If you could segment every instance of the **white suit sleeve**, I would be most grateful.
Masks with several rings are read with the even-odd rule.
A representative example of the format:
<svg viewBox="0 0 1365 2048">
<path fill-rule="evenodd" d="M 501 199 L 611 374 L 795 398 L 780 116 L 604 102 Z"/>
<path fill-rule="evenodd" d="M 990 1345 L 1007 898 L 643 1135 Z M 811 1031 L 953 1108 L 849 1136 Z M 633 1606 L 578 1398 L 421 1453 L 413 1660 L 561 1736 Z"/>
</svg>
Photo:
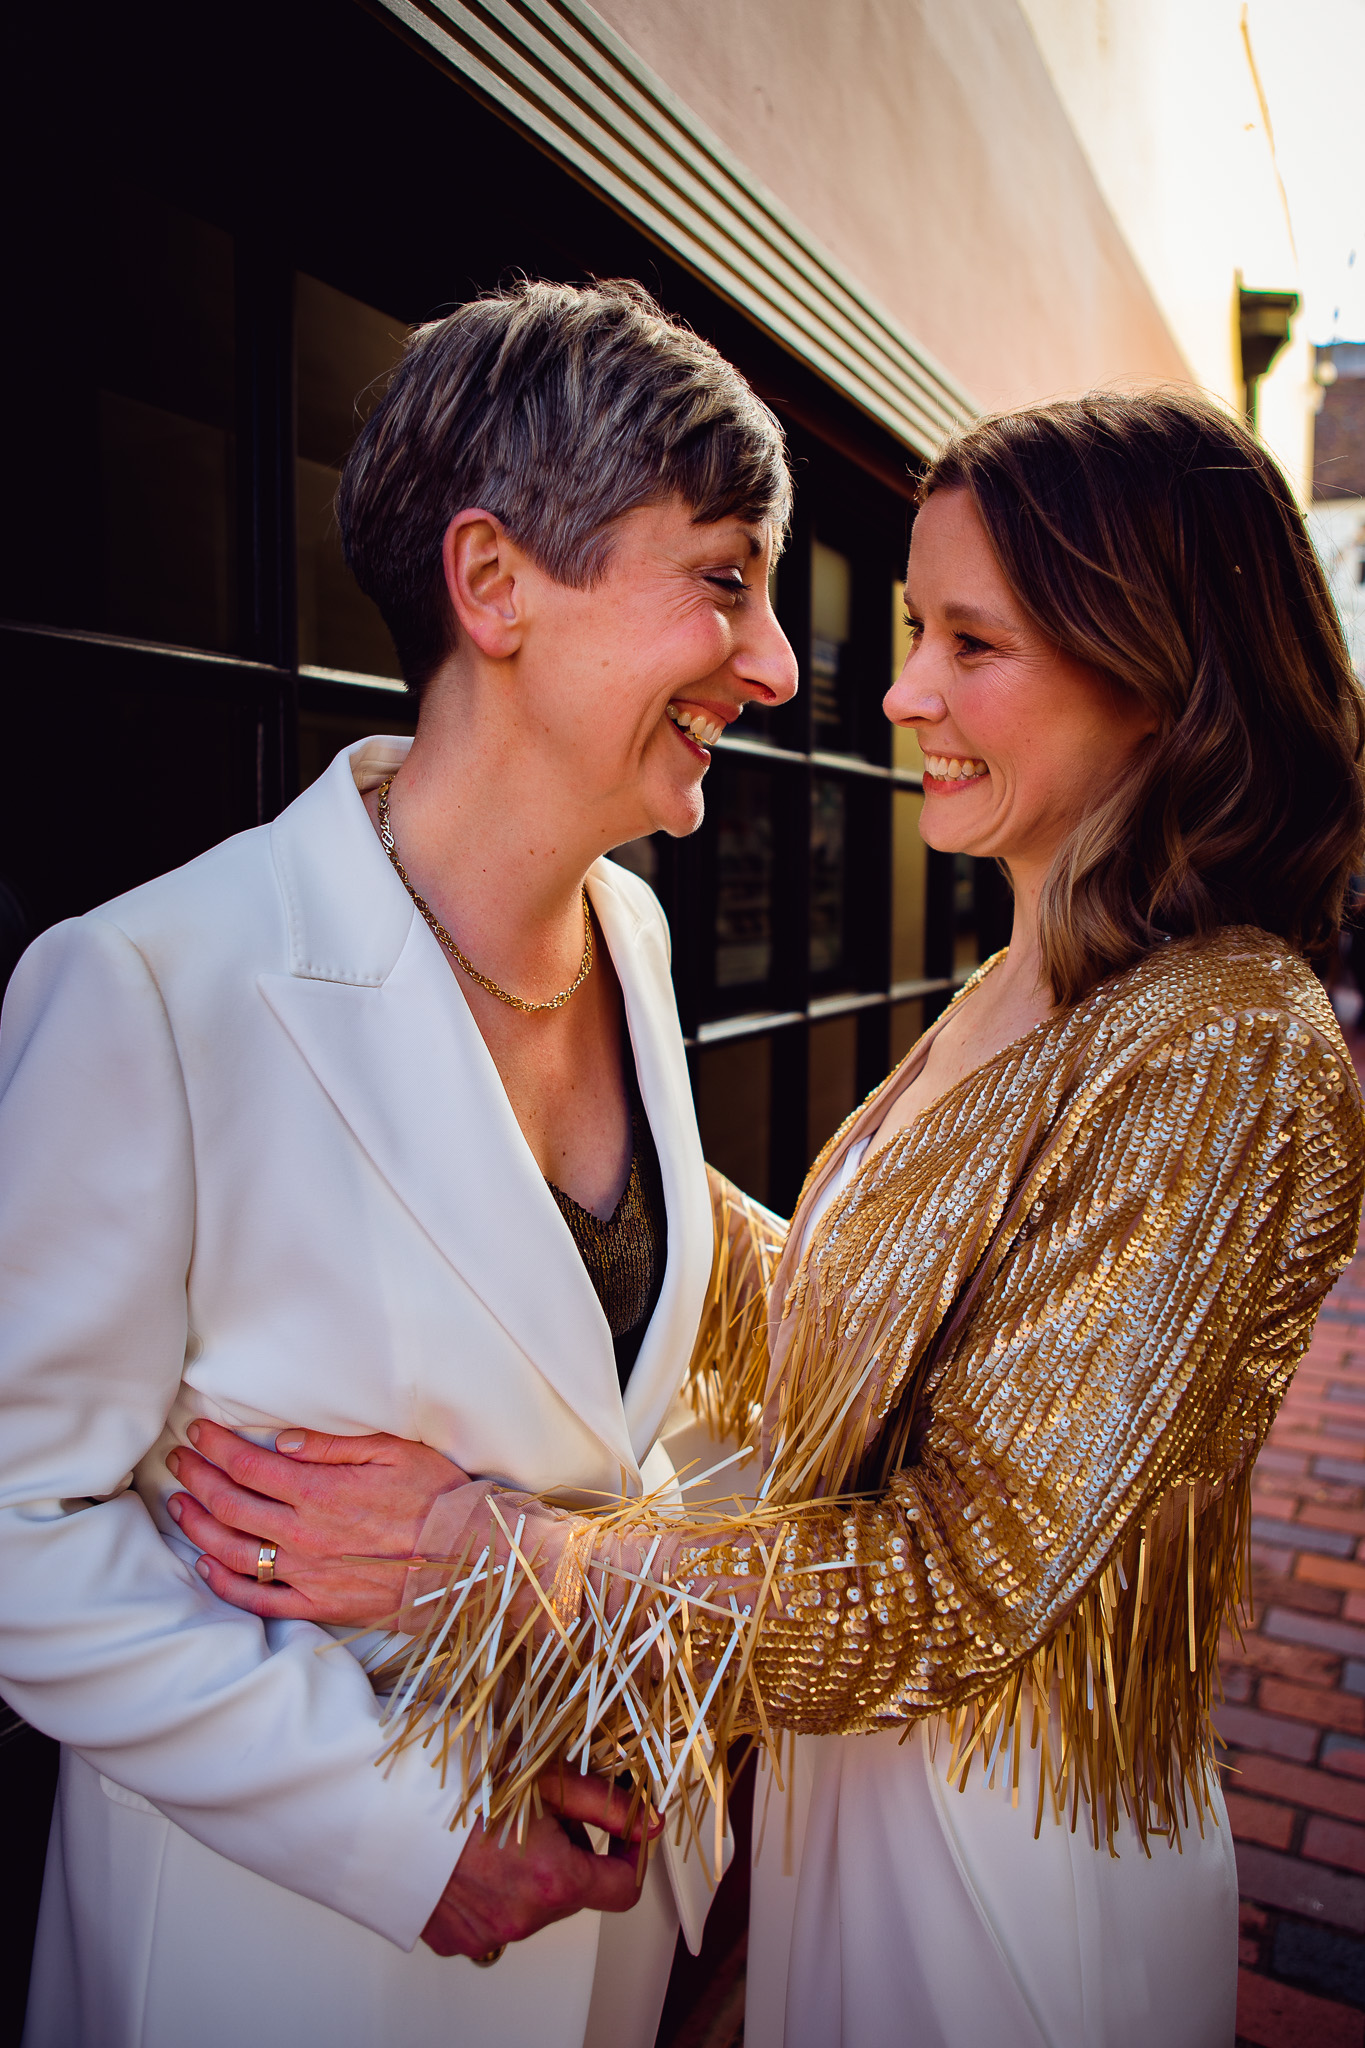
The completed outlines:
<svg viewBox="0 0 1365 2048">
<path fill-rule="evenodd" d="M 410 1948 L 438 1900 L 464 1839 L 448 1829 L 455 1798 L 423 1755 L 405 1754 L 386 1772 L 374 1767 L 383 1744 L 374 1697 L 356 1659 L 309 1623 L 262 1623 L 219 1602 L 161 1536 L 129 1478 L 161 1432 L 179 1386 L 187 1345 L 187 1275 L 194 1252 L 194 1144 L 180 1061 L 159 990 L 140 952 L 115 925 L 93 916 L 55 928 L 32 947 L 13 977 L 0 1030 L 0 1678 L 13 1707 L 215 1851 Z"/>
</svg>

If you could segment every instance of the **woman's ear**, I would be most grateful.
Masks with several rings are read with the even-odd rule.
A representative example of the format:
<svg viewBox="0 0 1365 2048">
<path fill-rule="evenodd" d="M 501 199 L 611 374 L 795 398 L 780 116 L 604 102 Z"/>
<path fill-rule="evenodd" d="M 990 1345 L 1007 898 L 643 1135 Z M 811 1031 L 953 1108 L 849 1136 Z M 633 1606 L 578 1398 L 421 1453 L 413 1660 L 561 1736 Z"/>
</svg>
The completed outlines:
<svg viewBox="0 0 1365 2048">
<path fill-rule="evenodd" d="M 496 517 L 477 507 L 456 513 L 445 533 L 442 554 L 446 586 L 460 634 L 465 635 L 489 658 L 504 659 L 519 651 L 525 627 L 523 576 L 529 561 Z"/>
</svg>

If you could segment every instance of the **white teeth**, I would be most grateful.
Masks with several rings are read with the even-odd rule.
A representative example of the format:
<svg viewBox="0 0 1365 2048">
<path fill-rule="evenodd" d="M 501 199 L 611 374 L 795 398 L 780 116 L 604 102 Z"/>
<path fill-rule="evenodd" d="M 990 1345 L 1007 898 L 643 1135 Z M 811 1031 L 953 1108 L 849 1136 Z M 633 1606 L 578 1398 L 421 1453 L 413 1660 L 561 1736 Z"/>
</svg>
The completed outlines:
<svg viewBox="0 0 1365 2048">
<path fill-rule="evenodd" d="M 925 771 L 935 779 L 946 780 L 971 779 L 986 774 L 986 763 L 973 758 L 946 757 L 925 755 Z"/>
<path fill-rule="evenodd" d="M 665 708 L 671 720 L 698 743 L 705 746 L 711 746 L 725 730 L 724 723 L 709 718 L 702 712 L 670 704 Z"/>
</svg>

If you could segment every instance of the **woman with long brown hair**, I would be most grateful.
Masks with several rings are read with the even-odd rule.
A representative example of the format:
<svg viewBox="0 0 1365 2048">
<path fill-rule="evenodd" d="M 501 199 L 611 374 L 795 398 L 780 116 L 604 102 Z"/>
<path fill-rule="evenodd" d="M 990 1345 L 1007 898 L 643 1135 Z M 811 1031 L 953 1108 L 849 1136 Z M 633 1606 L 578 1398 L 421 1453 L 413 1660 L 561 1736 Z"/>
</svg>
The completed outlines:
<svg viewBox="0 0 1365 2048">
<path fill-rule="evenodd" d="M 794 1732 L 792 1811 L 767 1820 L 756 1864 L 747 2042 L 801 2048 L 976 2048 L 980 2042 L 1227 2045 L 1234 2035 L 1236 1878 L 1212 1744 L 1219 1627 L 1242 1595 L 1249 1473 L 1326 1292 L 1355 1247 L 1365 1166 L 1361 1096 L 1312 961 L 1331 945 L 1362 838 L 1362 702 L 1297 507 L 1265 450 L 1214 406 L 1187 395 L 1095 396 L 980 422 L 948 446 L 924 477 L 907 572 L 912 649 L 885 708 L 918 736 L 926 761 L 922 834 L 933 847 L 1004 862 L 1016 896 L 1012 938 L 821 1153 L 786 1236 L 718 1180 L 713 1310 L 693 1365 L 697 1406 L 760 1440 L 762 1502 L 745 1513 L 575 1515 L 486 1482 L 444 1493 L 423 1529 L 346 1528 L 346 1472 L 305 1499 L 291 1458 L 253 1455 L 248 1492 L 202 1464 L 180 1476 L 217 1514 L 185 1513 L 219 1591 L 260 1612 L 374 1618 L 373 1587 L 353 1605 L 338 1553 L 363 1547 L 447 1560 L 409 1573 L 405 1626 L 427 1632 L 402 1700 L 428 1707 L 445 1685 L 453 1735 L 473 1737 L 461 1673 L 503 1671 L 501 1693 L 478 1696 L 511 1807 L 528 1800 L 532 1765 L 555 1753 L 626 1769 L 658 1799 L 750 1728 L 776 1749 Z M 240 1572 L 258 1533 L 277 1541 L 292 1591 L 263 1600 Z M 233 1441 L 213 1431 L 200 1447 L 232 1472 Z M 300 1432 L 294 1461 L 336 1454 Z"/>
</svg>

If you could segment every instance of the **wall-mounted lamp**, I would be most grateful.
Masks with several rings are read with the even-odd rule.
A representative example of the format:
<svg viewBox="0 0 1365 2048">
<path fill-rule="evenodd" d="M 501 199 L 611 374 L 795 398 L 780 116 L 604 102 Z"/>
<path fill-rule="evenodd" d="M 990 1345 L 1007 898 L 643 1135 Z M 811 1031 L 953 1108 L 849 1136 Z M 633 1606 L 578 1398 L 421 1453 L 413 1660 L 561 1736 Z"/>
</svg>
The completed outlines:
<svg viewBox="0 0 1365 2048">
<path fill-rule="evenodd" d="M 1291 337 L 1293 319 L 1300 307 L 1299 293 L 1251 290 L 1238 282 L 1238 311 L 1245 418 L 1252 431 L 1256 431 L 1258 386 Z"/>
</svg>

